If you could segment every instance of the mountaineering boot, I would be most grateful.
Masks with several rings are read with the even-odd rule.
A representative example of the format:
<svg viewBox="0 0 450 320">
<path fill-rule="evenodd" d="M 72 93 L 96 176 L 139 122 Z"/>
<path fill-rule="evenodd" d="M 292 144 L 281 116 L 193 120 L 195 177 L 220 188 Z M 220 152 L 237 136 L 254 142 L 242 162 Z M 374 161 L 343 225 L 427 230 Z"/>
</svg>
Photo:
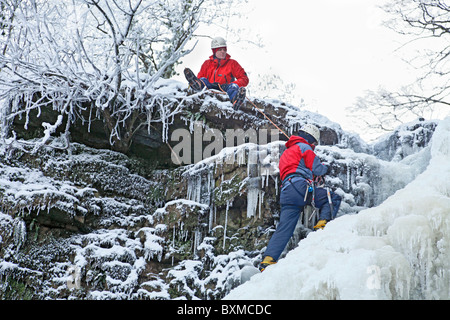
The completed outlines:
<svg viewBox="0 0 450 320">
<path fill-rule="evenodd" d="M 185 68 L 184 70 L 184 74 L 191 88 L 195 91 L 200 91 L 202 88 L 202 84 L 198 78 L 195 75 L 189 68 Z"/>
<path fill-rule="evenodd" d="M 313 230 L 324 229 L 325 226 L 327 222 L 326 220 L 319 220 L 317 224 L 313 227 L 315 229 Z"/>
<path fill-rule="evenodd" d="M 246 89 L 245 87 L 241 87 L 235 97 L 233 102 L 233 106 L 234 110 L 238 110 L 245 100 L 246 96 Z"/>
<path fill-rule="evenodd" d="M 276 262 L 272 257 L 268 256 L 266 256 L 260 264 L 259 267 L 259 269 L 262 273 L 265 269 L 265 268 L 269 266 L 269 265 L 276 264 Z"/>
</svg>

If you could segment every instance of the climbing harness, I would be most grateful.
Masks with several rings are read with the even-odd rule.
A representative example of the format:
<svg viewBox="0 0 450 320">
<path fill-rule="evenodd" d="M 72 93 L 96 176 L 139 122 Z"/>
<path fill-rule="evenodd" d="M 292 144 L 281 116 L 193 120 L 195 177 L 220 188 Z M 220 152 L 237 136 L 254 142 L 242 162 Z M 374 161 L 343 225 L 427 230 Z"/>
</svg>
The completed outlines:
<svg viewBox="0 0 450 320">
<path fill-rule="evenodd" d="M 305 194 L 303 199 L 305 204 L 302 211 L 300 215 L 300 219 L 305 227 L 313 226 L 318 219 L 319 211 L 315 205 L 315 187 L 321 187 L 326 190 L 328 202 L 330 207 L 331 219 L 332 221 L 334 218 L 334 208 L 333 203 L 331 197 L 331 192 L 330 187 L 326 186 L 323 177 L 315 177 L 314 180 L 306 179 L 298 174 L 294 173 L 287 176 L 282 182 L 282 186 L 287 182 L 291 183 L 292 186 L 299 195 L 303 195 L 302 194 L 291 181 L 292 178 L 297 177 L 301 177 L 305 179 L 306 183 L 306 187 Z"/>
<path fill-rule="evenodd" d="M 315 184 L 313 180 L 305 178 L 301 175 L 296 173 L 292 173 L 288 175 L 287 175 L 283 181 L 281 187 L 287 182 L 290 182 L 295 191 L 300 195 L 302 195 L 302 194 L 297 188 L 294 183 L 291 182 L 291 179 L 295 177 L 300 177 L 306 180 L 306 188 L 305 192 L 304 199 L 303 199 L 306 205 L 310 204 L 315 207 Z"/>
<path fill-rule="evenodd" d="M 296 173 L 292 173 L 285 177 L 282 183 L 282 187 L 287 182 L 289 182 L 297 193 L 302 197 L 302 194 L 291 180 L 292 178 L 297 177 L 302 177 L 306 182 L 306 187 L 304 199 L 305 204 L 300 214 L 299 219 L 305 228 L 311 229 L 315 225 L 319 215 L 319 211 L 315 205 L 315 181 L 310 179 L 306 179 L 301 175 Z"/>
</svg>

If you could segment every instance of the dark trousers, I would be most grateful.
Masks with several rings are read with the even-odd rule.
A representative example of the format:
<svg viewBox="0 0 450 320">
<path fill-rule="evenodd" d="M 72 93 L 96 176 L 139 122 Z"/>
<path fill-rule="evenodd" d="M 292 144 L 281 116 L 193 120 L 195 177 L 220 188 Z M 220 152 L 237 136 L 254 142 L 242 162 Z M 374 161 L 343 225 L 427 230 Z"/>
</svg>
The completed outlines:
<svg viewBox="0 0 450 320">
<path fill-rule="evenodd" d="M 307 181 L 301 177 L 293 177 L 287 181 L 283 181 L 280 197 L 281 211 L 279 223 L 275 232 L 271 238 L 263 256 L 271 256 L 274 260 L 278 259 L 292 236 L 301 212 L 304 206 L 310 203 L 304 201 L 307 190 Z M 323 188 L 315 188 L 315 206 L 319 211 L 319 220 L 330 220 L 336 216 L 341 202 L 341 197 L 333 192 L 331 192 L 331 196 L 333 207 L 332 213 L 327 196 L 327 190 Z"/>
<path fill-rule="evenodd" d="M 239 90 L 239 86 L 238 85 L 234 83 L 228 84 L 223 84 L 219 86 L 219 85 L 215 83 L 211 84 L 206 78 L 202 78 L 198 79 L 200 80 L 202 84 L 202 89 L 205 85 L 208 89 L 213 89 L 221 91 L 225 91 L 228 95 L 229 99 L 233 102 L 235 97 Z"/>
</svg>

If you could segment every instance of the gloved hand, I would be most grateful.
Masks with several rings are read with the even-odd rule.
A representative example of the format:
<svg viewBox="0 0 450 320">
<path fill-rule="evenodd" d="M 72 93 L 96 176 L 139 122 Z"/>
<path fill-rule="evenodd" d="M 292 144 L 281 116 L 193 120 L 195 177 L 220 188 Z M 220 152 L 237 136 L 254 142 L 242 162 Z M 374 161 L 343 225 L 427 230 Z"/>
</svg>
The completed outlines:
<svg viewBox="0 0 450 320">
<path fill-rule="evenodd" d="M 324 228 L 327 223 L 327 221 L 325 220 L 319 220 L 317 224 L 313 227 L 314 229 L 315 230 L 324 229 Z"/>
<path fill-rule="evenodd" d="M 315 176 L 314 178 L 314 182 L 316 187 L 323 187 L 325 183 L 325 180 L 323 176 Z"/>
</svg>

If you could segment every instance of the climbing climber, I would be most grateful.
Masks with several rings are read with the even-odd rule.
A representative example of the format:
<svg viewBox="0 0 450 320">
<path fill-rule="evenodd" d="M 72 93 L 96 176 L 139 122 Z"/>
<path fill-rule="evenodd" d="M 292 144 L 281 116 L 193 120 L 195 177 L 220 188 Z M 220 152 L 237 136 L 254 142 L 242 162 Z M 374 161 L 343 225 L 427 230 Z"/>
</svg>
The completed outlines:
<svg viewBox="0 0 450 320">
<path fill-rule="evenodd" d="M 227 52 L 227 45 L 225 39 L 216 36 L 211 43 L 211 48 L 213 53 L 208 60 L 204 62 L 197 76 L 187 67 L 184 71 L 185 76 L 191 88 L 196 91 L 202 90 L 205 86 L 209 89 L 219 90 L 227 93 L 230 100 L 233 104 L 233 109 L 238 110 L 245 100 L 246 94 L 246 87 L 249 82 L 246 72 L 236 60 L 230 58 L 230 56 Z"/>
<path fill-rule="evenodd" d="M 320 140 L 320 130 L 315 126 L 310 124 L 306 124 L 299 130 L 298 135 L 292 135 L 286 143 L 287 148 L 280 157 L 279 165 L 280 175 L 282 182 L 280 198 L 281 209 L 280 220 L 276 230 L 269 242 L 264 254 L 264 258 L 259 267 L 261 272 L 268 266 L 276 263 L 292 235 L 299 218 L 300 213 L 305 205 L 311 204 L 312 197 L 307 195 L 314 186 L 313 182 L 314 176 L 322 176 L 328 173 L 329 168 L 320 162 L 314 151 Z M 314 229 L 323 229 L 328 221 L 335 217 L 339 209 L 341 201 L 341 197 L 333 192 L 330 192 L 331 204 L 328 200 L 327 189 L 317 186 L 314 190 L 314 204 L 319 213 L 319 220 Z"/>
</svg>

